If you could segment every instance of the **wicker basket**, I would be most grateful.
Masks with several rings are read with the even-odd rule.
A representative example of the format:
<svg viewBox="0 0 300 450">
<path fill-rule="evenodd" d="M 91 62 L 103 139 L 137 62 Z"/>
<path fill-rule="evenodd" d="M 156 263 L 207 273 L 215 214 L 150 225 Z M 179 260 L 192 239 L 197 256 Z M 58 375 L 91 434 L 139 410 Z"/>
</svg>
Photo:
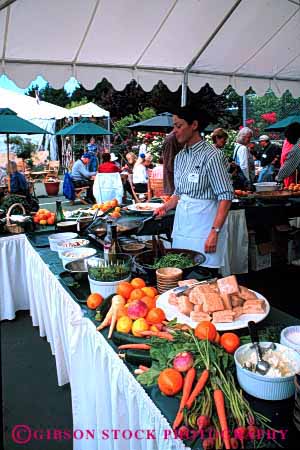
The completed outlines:
<svg viewBox="0 0 300 450">
<path fill-rule="evenodd" d="M 19 224 L 12 224 L 10 220 L 11 211 L 16 207 L 20 207 L 25 215 L 26 213 L 24 206 L 20 203 L 16 203 L 12 205 L 11 205 L 7 212 L 6 219 L 6 229 L 9 233 L 16 234 L 23 233 L 24 231 L 24 227 Z"/>
</svg>

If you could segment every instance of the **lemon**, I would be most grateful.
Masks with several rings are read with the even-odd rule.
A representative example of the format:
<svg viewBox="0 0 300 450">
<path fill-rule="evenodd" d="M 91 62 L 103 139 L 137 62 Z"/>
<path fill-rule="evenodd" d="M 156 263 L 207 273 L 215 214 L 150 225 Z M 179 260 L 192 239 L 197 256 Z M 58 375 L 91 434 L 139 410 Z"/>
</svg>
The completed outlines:
<svg viewBox="0 0 300 450">
<path fill-rule="evenodd" d="M 145 319 L 144 318 L 140 318 L 136 320 L 135 320 L 132 325 L 131 331 L 134 336 L 141 337 L 141 336 L 140 332 L 149 330 L 149 325 Z"/>
</svg>

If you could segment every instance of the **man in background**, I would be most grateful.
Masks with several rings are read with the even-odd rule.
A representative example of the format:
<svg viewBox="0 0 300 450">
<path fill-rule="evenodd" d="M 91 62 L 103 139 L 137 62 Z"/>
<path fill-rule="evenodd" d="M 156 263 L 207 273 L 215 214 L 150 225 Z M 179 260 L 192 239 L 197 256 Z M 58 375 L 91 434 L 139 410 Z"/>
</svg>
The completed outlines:
<svg viewBox="0 0 300 450">
<path fill-rule="evenodd" d="M 258 182 L 268 182 L 273 181 L 276 174 L 275 172 L 279 170 L 280 166 L 280 162 L 281 150 L 277 145 L 272 144 L 268 135 L 261 135 L 259 138 L 259 144 L 261 148 L 260 153 L 259 151 L 258 157 L 261 163 L 261 170 L 258 177 Z"/>
<path fill-rule="evenodd" d="M 167 195 L 173 195 L 175 187 L 174 186 L 174 161 L 175 157 L 183 147 L 183 145 L 179 143 L 176 139 L 175 133 L 173 132 L 166 137 L 162 147 L 162 154 L 164 163 L 163 166 L 163 175 L 164 193 Z"/>
</svg>

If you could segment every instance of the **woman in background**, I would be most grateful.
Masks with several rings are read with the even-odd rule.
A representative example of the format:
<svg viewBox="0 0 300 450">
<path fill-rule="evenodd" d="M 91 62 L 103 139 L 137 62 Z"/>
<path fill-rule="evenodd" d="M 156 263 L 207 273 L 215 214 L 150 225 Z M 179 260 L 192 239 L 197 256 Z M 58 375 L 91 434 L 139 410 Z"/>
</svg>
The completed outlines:
<svg viewBox="0 0 300 450">
<path fill-rule="evenodd" d="M 136 193 L 146 193 L 148 189 L 148 178 L 145 159 L 145 154 L 142 153 L 138 158 L 134 166 L 133 171 L 133 183 Z"/>
</svg>

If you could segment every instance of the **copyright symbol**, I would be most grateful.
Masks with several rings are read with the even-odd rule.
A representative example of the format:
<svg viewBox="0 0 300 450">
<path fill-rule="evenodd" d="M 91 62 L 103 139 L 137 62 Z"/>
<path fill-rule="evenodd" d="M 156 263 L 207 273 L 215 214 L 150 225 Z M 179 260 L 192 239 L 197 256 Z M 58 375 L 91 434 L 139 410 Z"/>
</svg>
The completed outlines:
<svg viewBox="0 0 300 450">
<path fill-rule="evenodd" d="M 23 424 L 21 425 L 17 425 L 12 429 L 12 433 L 11 433 L 13 441 L 18 444 L 27 444 L 31 439 L 32 435 L 31 428 L 28 426 Z"/>
</svg>

